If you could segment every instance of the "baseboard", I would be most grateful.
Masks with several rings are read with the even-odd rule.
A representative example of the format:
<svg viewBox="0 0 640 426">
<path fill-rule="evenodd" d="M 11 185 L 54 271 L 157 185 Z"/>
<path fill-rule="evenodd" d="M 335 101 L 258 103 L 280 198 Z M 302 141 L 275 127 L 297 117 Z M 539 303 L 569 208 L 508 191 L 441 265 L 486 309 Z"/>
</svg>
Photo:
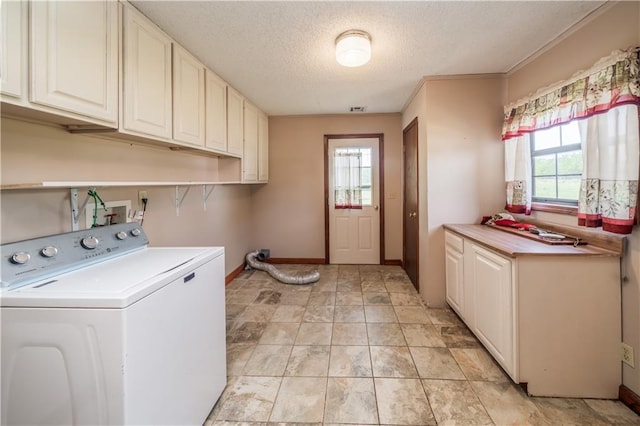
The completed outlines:
<svg viewBox="0 0 640 426">
<path fill-rule="evenodd" d="M 244 269 L 244 263 L 243 263 L 235 269 L 229 274 L 225 277 L 225 285 L 227 285 L 232 281 L 238 276 L 241 274 Z"/>
<path fill-rule="evenodd" d="M 619 385 L 619 400 L 629 407 L 633 411 L 640 416 L 640 396 L 635 393 L 630 389 L 624 385 Z"/>
<path fill-rule="evenodd" d="M 325 258 L 270 258 L 265 260 L 266 262 L 272 264 L 326 264 Z"/>
<path fill-rule="evenodd" d="M 305 264 L 322 265 L 326 264 L 325 258 L 270 258 L 265 261 L 271 264 Z M 245 264 L 243 263 L 226 276 L 225 281 L 225 285 L 228 285 L 234 279 L 241 274 L 244 269 Z M 384 261 L 384 265 L 389 266 L 402 266 L 402 261 L 398 259 L 388 259 Z"/>
<path fill-rule="evenodd" d="M 271 264 L 327 264 L 326 260 L 323 258 L 270 258 L 265 261 Z M 389 266 L 402 266 L 402 261 L 398 259 L 386 259 L 383 264 Z"/>
</svg>

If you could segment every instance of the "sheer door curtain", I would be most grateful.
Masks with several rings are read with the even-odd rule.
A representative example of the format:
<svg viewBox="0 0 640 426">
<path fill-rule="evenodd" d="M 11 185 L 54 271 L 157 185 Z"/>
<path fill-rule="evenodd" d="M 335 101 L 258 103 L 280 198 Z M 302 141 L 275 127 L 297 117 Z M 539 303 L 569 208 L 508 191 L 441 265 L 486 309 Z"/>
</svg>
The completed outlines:
<svg viewBox="0 0 640 426">
<path fill-rule="evenodd" d="M 337 209 L 362 209 L 361 175 L 362 155 L 358 152 L 349 152 L 336 150 L 334 157 L 334 207 Z"/>
</svg>

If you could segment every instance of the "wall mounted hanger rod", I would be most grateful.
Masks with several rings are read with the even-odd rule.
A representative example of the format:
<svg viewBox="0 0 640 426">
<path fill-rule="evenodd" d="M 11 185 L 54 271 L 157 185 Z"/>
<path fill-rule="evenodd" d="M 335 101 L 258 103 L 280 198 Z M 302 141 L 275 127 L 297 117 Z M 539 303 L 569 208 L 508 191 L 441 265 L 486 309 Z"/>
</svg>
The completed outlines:
<svg viewBox="0 0 640 426">
<path fill-rule="evenodd" d="M 207 210 L 206 206 L 208 198 L 216 187 L 216 185 L 211 185 L 211 187 L 209 190 L 208 187 L 210 185 L 204 184 L 202 187 L 203 206 L 203 210 L 205 211 Z"/>
<path fill-rule="evenodd" d="M 185 199 L 191 188 L 191 186 L 186 186 L 186 188 L 181 198 L 180 195 L 180 186 L 176 184 L 175 189 L 175 194 L 176 212 L 176 216 L 179 216 L 180 208 L 182 205 Z"/>
<path fill-rule="evenodd" d="M 70 188 L 70 198 L 72 226 L 72 231 L 76 231 L 79 230 L 79 220 L 81 212 L 85 210 L 86 205 L 91 197 L 88 194 L 80 207 L 78 204 L 78 192 L 77 188 Z M 89 187 L 89 190 L 95 191 L 95 187 Z"/>
</svg>

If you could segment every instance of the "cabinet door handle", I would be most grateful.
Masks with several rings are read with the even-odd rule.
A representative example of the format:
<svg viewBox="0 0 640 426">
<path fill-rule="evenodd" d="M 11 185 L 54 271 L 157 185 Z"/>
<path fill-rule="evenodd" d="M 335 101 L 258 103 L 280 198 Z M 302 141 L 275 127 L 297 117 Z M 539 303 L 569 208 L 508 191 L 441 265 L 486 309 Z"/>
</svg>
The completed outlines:
<svg viewBox="0 0 640 426">
<path fill-rule="evenodd" d="M 191 280 L 195 277 L 195 272 L 193 272 L 191 273 L 185 277 L 184 276 L 183 282 L 186 283 Z"/>
</svg>

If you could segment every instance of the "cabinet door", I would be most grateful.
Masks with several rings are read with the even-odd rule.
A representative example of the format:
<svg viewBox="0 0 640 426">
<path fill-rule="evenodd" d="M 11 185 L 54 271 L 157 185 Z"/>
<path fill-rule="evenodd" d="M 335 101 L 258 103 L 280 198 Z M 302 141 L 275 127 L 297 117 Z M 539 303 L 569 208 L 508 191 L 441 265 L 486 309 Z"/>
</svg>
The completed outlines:
<svg viewBox="0 0 640 426">
<path fill-rule="evenodd" d="M 445 232 L 445 262 L 446 284 L 446 299 L 450 306 L 465 320 L 464 288 L 463 284 L 464 280 L 463 238 L 449 232 Z"/>
<path fill-rule="evenodd" d="M 227 152 L 227 84 L 215 74 L 209 70 L 206 70 L 205 94 L 206 130 L 206 138 L 205 147 L 224 152 Z"/>
<path fill-rule="evenodd" d="M 130 6 L 125 6 L 123 13 L 123 117 L 122 129 L 168 139 L 172 138 L 172 120 L 171 39 L 145 17 Z"/>
<path fill-rule="evenodd" d="M 257 182 L 258 172 L 258 111 L 256 107 L 246 101 L 244 104 L 244 149 L 242 162 L 243 166 L 243 181 L 248 182 Z"/>
<path fill-rule="evenodd" d="M 118 29 L 117 2 L 105 1 L 68 2 L 64 1 L 35 1 L 30 3 L 31 7 L 30 43 L 31 49 L 31 79 L 30 102 L 67 111 L 117 124 L 118 80 Z"/>
<path fill-rule="evenodd" d="M 24 99 L 26 92 L 25 88 L 26 84 L 27 66 L 27 1 L 20 1 L 3 0 L 0 4 L 1 29 L 0 48 L 1 57 L 0 58 L 0 90 L 3 95 L 10 96 L 19 100 Z"/>
<path fill-rule="evenodd" d="M 228 134 L 227 145 L 227 150 L 229 153 L 241 156 L 243 155 L 243 98 L 239 93 L 230 87 L 227 87 L 227 130 Z"/>
<path fill-rule="evenodd" d="M 264 113 L 260 112 L 258 116 L 258 180 L 262 182 L 267 182 L 269 178 L 269 171 L 268 167 L 269 163 L 269 146 L 268 123 L 268 118 Z"/>
<path fill-rule="evenodd" d="M 514 365 L 515 341 L 514 331 L 515 311 L 511 260 L 501 256 L 475 244 L 470 244 L 472 268 L 471 267 L 472 290 L 474 295 L 475 319 L 472 327 L 477 336 L 507 372 L 513 374 L 515 369 Z"/>
<path fill-rule="evenodd" d="M 205 140 L 205 66 L 183 48 L 175 43 L 173 44 L 173 138 L 178 141 L 204 146 Z"/>
</svg>

